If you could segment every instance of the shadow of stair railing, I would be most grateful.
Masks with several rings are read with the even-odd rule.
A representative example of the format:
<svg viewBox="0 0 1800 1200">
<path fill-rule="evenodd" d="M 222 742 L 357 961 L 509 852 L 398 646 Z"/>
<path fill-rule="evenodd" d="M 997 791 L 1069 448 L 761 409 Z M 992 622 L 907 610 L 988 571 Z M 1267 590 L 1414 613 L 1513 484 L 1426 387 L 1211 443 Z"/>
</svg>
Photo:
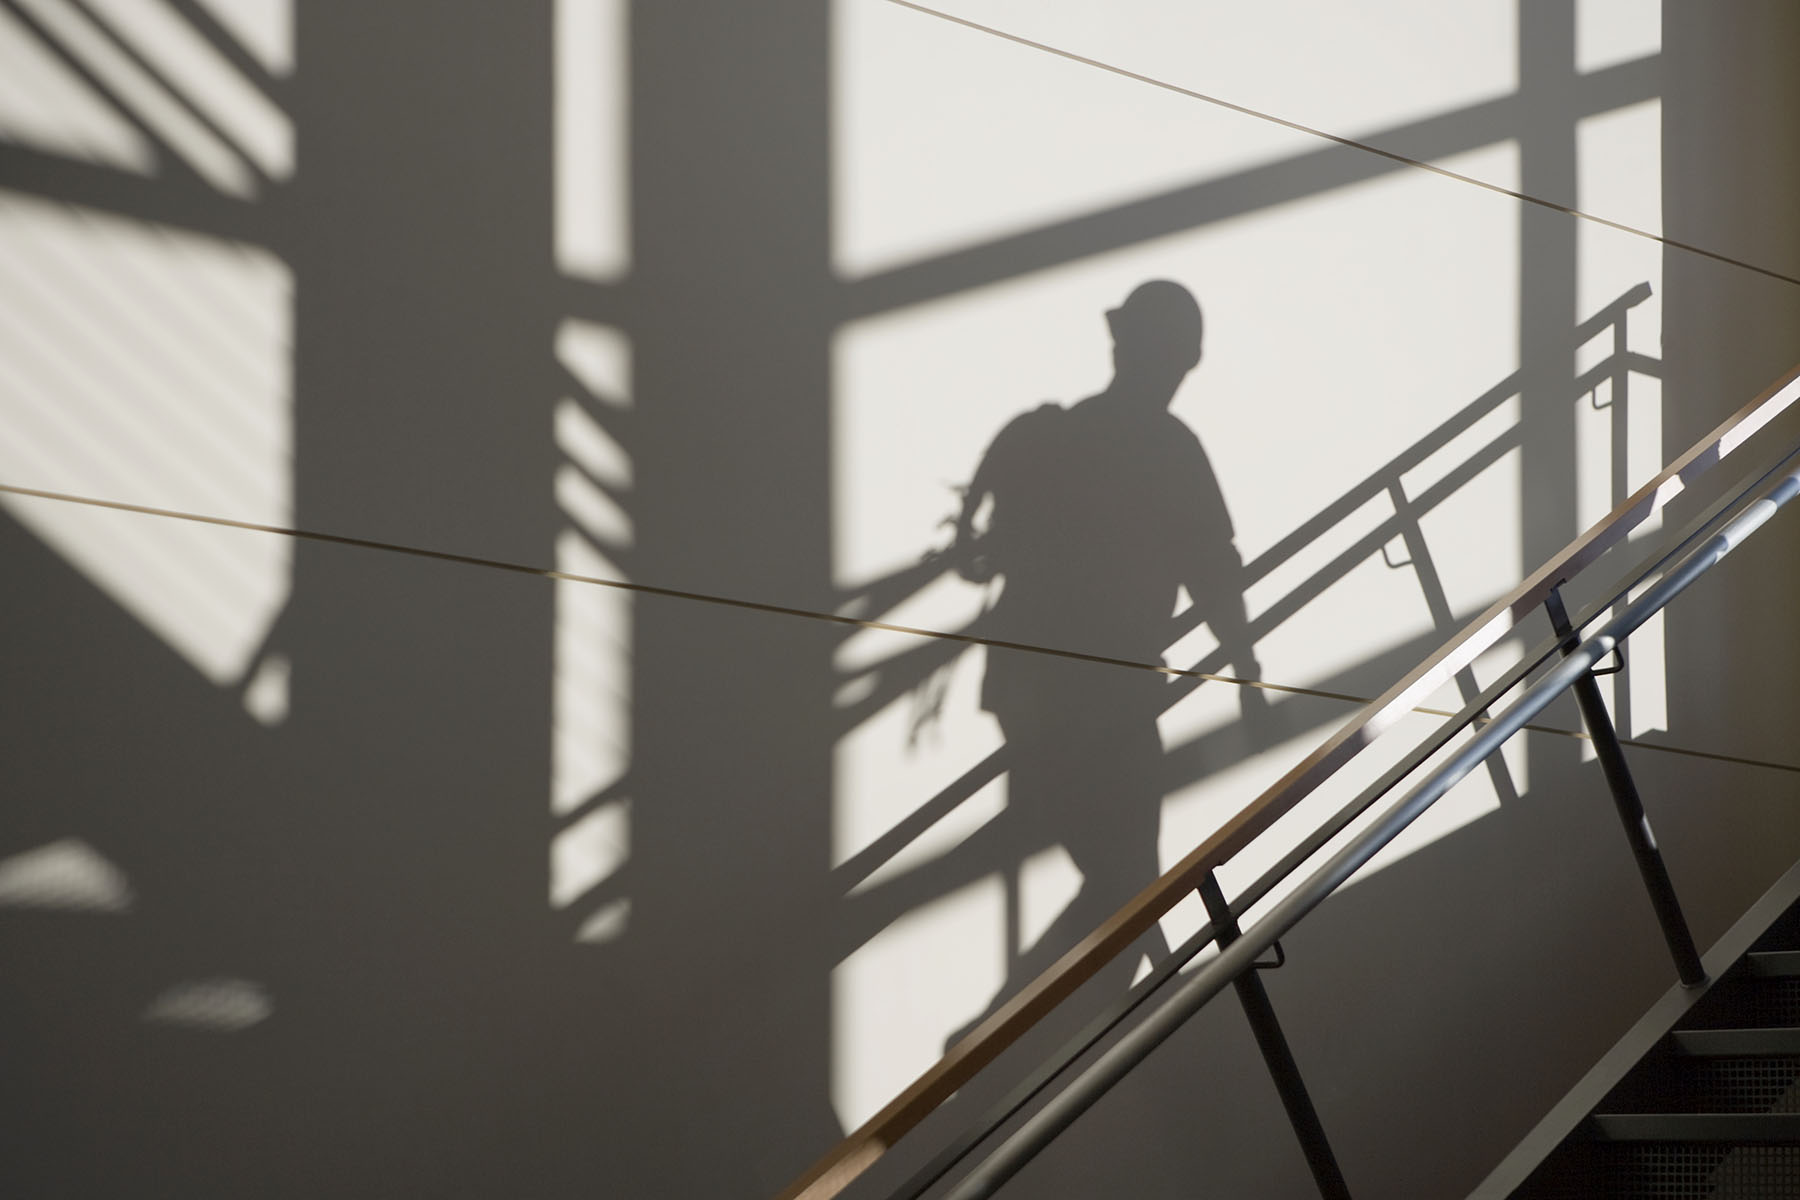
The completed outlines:
<svg viewBox="0 0 1800 1200">
<path fill-rule="evenodd" d="M 1522 392 L 1523 373 L 1514 371 L 1251 560 L 1242 568 L 1241 583 L 1247 591 L 1297 562 L 1327 554 L 1326 560 L 1248 620 L 1247 638 L 1254 646 L 1319 600 L 1357 569 L 1397 542 L 1407 547 L 1407 558 L 1387 566 L 1414 574 L 1431 623 L 1428 629 L 1302 688 L 1255 681 L 1270 698 L 1271 719 L 1217 729 L 1168 748 L 1161 765 L 1163 791 L 1172 792 L 1303 731 L 1284 696 L 1302 694 L 1361 704 L 1369 678 L 1395 678 L 1456 629 L 1467 613 L 1456 613 L 1428 544 L 1423 523 L 1468 485 L 1521 446 L 1521 425 L 1512 423 L 1466 449 L 1460 444 Z M 834 713 L 836 736 L 844 736 L 908 693 L 920 694 L 974 645 L 1157 671 L 1170 677 L 1161 700 L 1165 714 L 1207 682 L 1244 683 L 1227 673 L 1232 651 L 1221 644 L 1181 667 L 1019 643 L 988 635 L 981 618 L 949 630 L 918 630 L 886 621 L 954 569 L 949 554 L 934 549 L 918 561 L 838 594 L 835 611 L 858 621 L 841 635 L 845 642 L 869 626 L 925 634 L 916 644 L 879 661 L 841 672 L 833 684 L 841 695 L 854 686 L 854 696 Z M 1004 745 L 962 770 L 954 779 L 832 868 L 832 892 L 852 898 L 834 956 L 839 961 L 902 914 L 994 871 L 994 836 L 932 862 L 929 869 L 871 882 L 895 857 L 1008 770 L 1011 750 Z M 1577 342 L 1608 338 L 1612 351 L 1571 384 L 1569 400 L 1581 400 L 1607 382 L 1621 411 L 1629 375 L 1657 375 L 1657 361 L 1626 349 L 1629 313 L 1651 296 L 1650 284 L 1640 282 L 1578 324 Z M 1207 605 L 1193 604 L 1171 617 L 1162 642 L 1174 651 L 1207 620 Z M 1007 853 L 1018 861 L 1043 848 L 1042 835 L 1010 830 Z M 1517 798 L 1518 789 L 1498 757 L 1485 764 L 1503 804 Z M 1451 676 L 1464 702 L 1480 693 L 1473 671 L 1466 665 Z M 1009 906 L 1018 907 L 1016 871 L 1008 871 Z M 1385 502 L 1389 511 L 1371 524 L 1365 510 Z M 1423 486 L 1408 486 L 1423 467 L 1432 471 Z M 1623 481 L 1624 463 L 1615 459 L 1614 478 Z"/>
<path fill-rule="evenodd" d="M 1704 473 L 1800 398 L 1799 368 L 1722 423 L 1364 708 L 1315 751 L 949 1050 L 943 1059 L 782 1193 L 811 1200 L 836 1195 L 906 1133 L 1185 896 L 1199 889 L 1213 922 L 1195 942 L 1217 940 L 1221 952 L 1092 1062 L 993 1150 L 947 1194 L 961 1200 L 990 1194 L 1191 1015 L 1227 985 L 1236 984 L 1248 1007 L 1257 958 L 1426 809 L 1569 687 L 1592 688 L 1590 671 L 1633 631 L 1737 545 L 1800 489 L 1800 443 L 1788 448 L 1686 527 L 1571 623 L 1562 617 L 1560 587 L 1657 514 Z M 1466 703 L 1464 709 L 1231 903 L 1219 892 L 1213 874 L 1438 686 L 1456 677 L 1545 603 L 1559 633 Z M 900 1194 L 917 1196 L 955 1166 L 977 1143 L 1035 1097 L 1042 1086 L 1176 971 L 1193 944 L 1175 955 L 1096 1031 L 1087 1033 L 903 1188 Z M 1468 744 L 1240 934 L 1236 920 L 1460 731 L 1480 721 L 1483 727 Z M 1273 1047 L 1258 1031 L 1323 1195 L 1348 1195 L 1300 1088 L 1297 1105 L 1281 1075 L 1284 1046 Z M 1486 709 L 1560 652 L 1565 657 L 1501 715 L 1486 720 Z M 1685 928 L 1664 927 L 1686 982 L 1698 968 Z M 1583 643 L 1580 631 L 1647 582 L 1651 589 Z M 1603 709 L 1581 698 L 1596 743 L 1617 747 Z M 1614 788 L 1629 835 L 1655 851 L 1639 806 L 1634 822 L 1620 788 Z M 1639 855 L 1653 898 L 1668 878 Z"/>
</svg>

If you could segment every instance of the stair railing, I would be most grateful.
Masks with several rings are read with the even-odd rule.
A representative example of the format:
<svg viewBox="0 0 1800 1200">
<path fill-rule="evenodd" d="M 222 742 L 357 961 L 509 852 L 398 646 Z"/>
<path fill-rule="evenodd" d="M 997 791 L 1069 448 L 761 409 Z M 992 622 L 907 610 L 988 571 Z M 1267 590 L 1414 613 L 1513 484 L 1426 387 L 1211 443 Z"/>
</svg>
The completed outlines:
<svg viewBox="0 0 1800 1200">
<path fill-rule="evenodd" d="M 823 1200 L 837 1195 L 909 1131 L 1191 892 L 1201 895 L 1211 922 L 901 1187 L 895 1197 L 915 1197 L 936 1183 L 1087 1051 L 1164 987 L 1204 946 L 1218 942 L 1219 956 L 1191 975 L 988 1154 L 947 1193 L 948 1200 L 974 1200 L 992 1193 L 1163 1040 L 1227 986 L 1236 986 L 1323 1197 L 1349 1196 L 1274 1018 L 1255 978 L 1258 958 L 1418 816 L 1564 691 L 1592 682 L 1592 667 L 1800 491 L 1800 441 L 1786 448 L 1682 528 L 1667 551 L 1624 577 L 1572 621 L 1565 613 L 1560 589 L 1800 399 L 1799 366 L 1704 437 L 1357 713 L 1326 741 L 969 1033 L 881 1111 L 839 1143 L 782 1193 L 778 1200 Z M 1548 610 L 1557 635 L 1505 672 L 1371 786 L 1318 827 L 1232 903 L 1220 893 L 1214 873 L 1441 685 L 1455 678 L 1542 605 Z M 1704 978 L 1597 692 L 1580 702 L 1682 979 L 1693 984 Z M 1563 659 L 1459 751 L 1281 899 L 1247 931 L 1236 920 L 1272 891 L 1560 649 Z M 1656 583 L 1583 642 L 1578 634 L 1651 578 Z"/>
</svg>

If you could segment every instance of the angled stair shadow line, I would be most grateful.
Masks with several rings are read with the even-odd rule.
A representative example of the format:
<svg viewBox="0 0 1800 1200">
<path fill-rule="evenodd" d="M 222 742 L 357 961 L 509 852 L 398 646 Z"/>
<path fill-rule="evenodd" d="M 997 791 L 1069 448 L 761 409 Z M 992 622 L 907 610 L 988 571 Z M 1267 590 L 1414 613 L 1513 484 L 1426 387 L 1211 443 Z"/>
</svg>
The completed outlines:
<svg viewBox="0 0 1800 1200">
<path fill-rule="evenodd" d="M 1696 989 L 1674 984 L 1517 1144 L 1514 1148 L 1469 1195 L 1467 1200 L 1509 1200 L 1562 1144 L 1580 1129 L 1589 1116 L 1670 1033 L 1681 1020 L 1690 1014 L 1728 977 L 1734 965 L 1745 960 L 1760 937 L 1800 901 L 1800 866 L 1798 862 L 1774 882 L 1763 895 L 1702 957 L 1710 982 Z"/>
</svg>

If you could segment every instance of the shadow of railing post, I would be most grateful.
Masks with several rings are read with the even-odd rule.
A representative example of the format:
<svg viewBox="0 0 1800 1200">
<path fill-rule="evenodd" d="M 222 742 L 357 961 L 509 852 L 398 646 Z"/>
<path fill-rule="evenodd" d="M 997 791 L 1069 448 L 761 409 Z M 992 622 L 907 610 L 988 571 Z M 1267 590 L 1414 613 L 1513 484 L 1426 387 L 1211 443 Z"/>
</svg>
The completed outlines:
<svg viewBox="0 0 1800 1200">
<path fill-rule="evenodd" d="M 1428 545 L 1422 522 L 1444 502 L 1519 445 L 1516 424 L 1472 450 L 1459 464 L 1413 495 L 1405 479 L 1518 394 L 1521 378 L 1515 371 L 1243 566 L 1246 590 L 1321 543 L 1369 503 L 1386 499 L 1393 511 L 1249 622 L 1250 641 L 1258 643 L 1369 559 L 1380 554 L 1391 568 L 1415 570 L 1433 630 L 1439 637 L 1454 632 L 1458 619 Z M 914 629 L 881 621 L 951 570 L 945 554 L 933 550 L 918 561 L 839 595 L 837 611 L 862 623 L 845 629 L 846 639 L 867 628 L 914 633 L 926 639 L 919 645 L 837 680 L 840 688 L 855 681 L 866 685 L 854 701 L 839 710 L 835 722 L 840 737 L 950 664 L 969 647 L 984 646 L 1162 672 L 1173 677 L 1163 712 L 1184 700 L 1205 681 L 1243 683 L 1223 674 L 1230 652 L 1219 646 L 1183 668 L 1119 659 L 1065 648 L 1025 645 L 981 634 L 979 618 L 954 632 Z M 893 857 L 1007 770 L 1008 750 L 1003 746 L 963 771 L 942 790 L 832 868 L 833 892 L 848 897 Z M 1651 296 L 1650 284 L 1641 282 L 1577 325 L 1576 336 L 1584 342 L 1612 329 L 1615 352 L 1572 383 L 1572 396 L 1581 397 L 1600 379 L 1619 380 L 1631 372 L 1656 373 L 1657 361 L 1625 350 L 1627 315 Z M 870 919 L 848 921 L 838 951 L 841 958 L 912 906 L 869 901 L 864 891 L 855 906 Z M 940 894 L 1004 866 L 1016 887 L 1017 863 L 969 862 L 962 871 L 937 871 Z M 1204 623 L 1204 612 L 1192 606 L 1172 617 L 1166 645 L 1172 646 Z M 1518 797 L 1504 761 L 1496 756 L 1487 765 L 1503 803 Z M 1481 692 L 1471 666 L 1456 673 L 1455 682 L 1465 702 Z M 1410 555 L 1403 563 L 1387 559 L 1385 548 L 1398 538 Z M 1019 847 L 1018 860 L 1041 847 Z M 1269 744 L 1251 744 L 1252 753 L 1270 748 Z"/>
</svg>

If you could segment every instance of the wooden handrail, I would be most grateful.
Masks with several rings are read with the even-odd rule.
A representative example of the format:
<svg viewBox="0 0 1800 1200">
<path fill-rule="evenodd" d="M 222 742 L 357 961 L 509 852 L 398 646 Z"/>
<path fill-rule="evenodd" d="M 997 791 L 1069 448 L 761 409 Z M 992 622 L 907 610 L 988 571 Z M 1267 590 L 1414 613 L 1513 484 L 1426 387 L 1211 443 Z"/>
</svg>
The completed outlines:
<svg viewBox="0 0 1800 1200">
<path fill-rule="evenodd" d="M 1376 699 L 1364 706 L 1327 740 L 976 1027 L 878 1113 L 842 1140 L 778 1196 L 777 1200 L 830 1200 L 877 1161 L 892 1145 L 1195 889 L 1202 877 L 1224 863 L 1295 806 L 1431 692 L 1469 665 L 1544 601 L 1548 593 L 1621 541 L 1800 398 L 1800 364 L 1748 404 L 1735 412 L 1604 517 L 1492 605 Z"/>
</svg>

